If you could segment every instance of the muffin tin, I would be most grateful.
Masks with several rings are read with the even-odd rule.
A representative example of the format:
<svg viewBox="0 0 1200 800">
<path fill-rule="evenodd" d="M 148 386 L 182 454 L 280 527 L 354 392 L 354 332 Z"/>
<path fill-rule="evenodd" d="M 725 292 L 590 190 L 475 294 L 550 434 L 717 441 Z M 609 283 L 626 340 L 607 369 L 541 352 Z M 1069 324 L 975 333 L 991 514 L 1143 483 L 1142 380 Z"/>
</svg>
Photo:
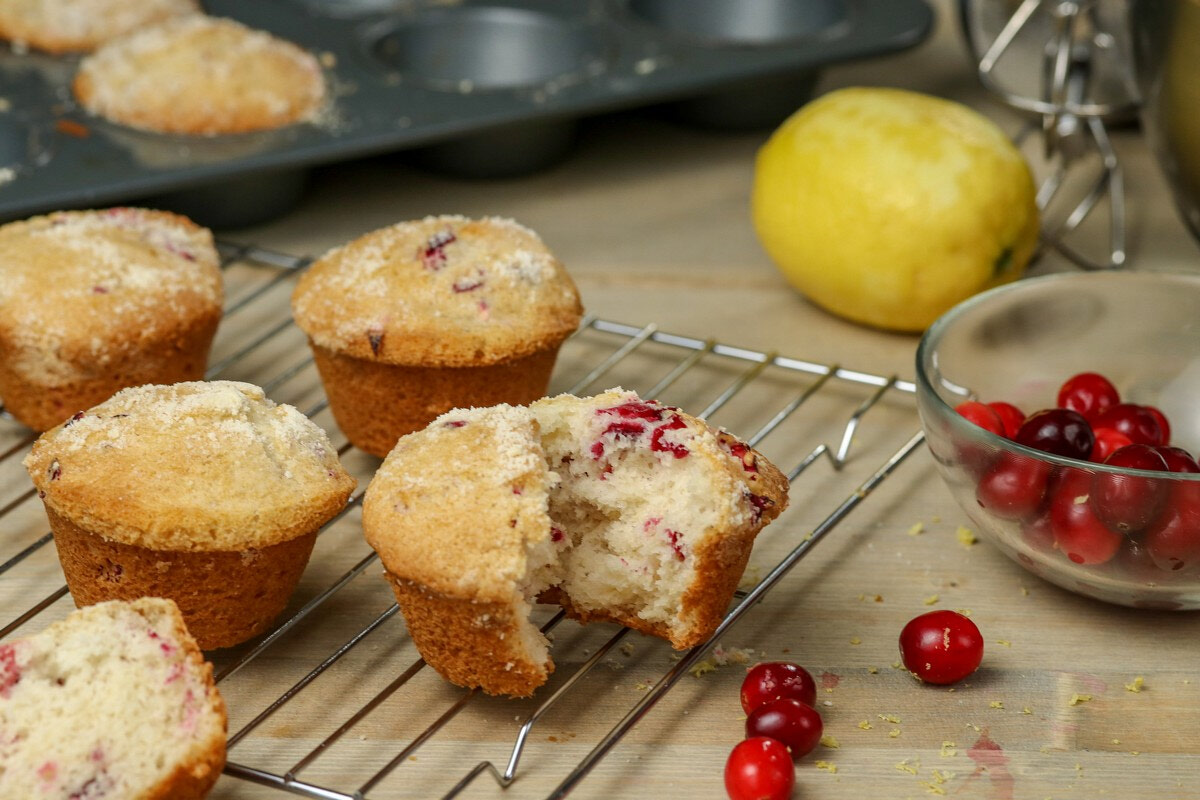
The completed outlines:
<svg viewBox="0 0 1200 800">
<path fill-rule="evenodd" d="M 577 121 L 586 115 L 667 102 L 682 119 L 722 127 L 757 127 L 774 123 L 808 99 L 820 66 L 894 51 L 917 44 L 930 32 L 933 14 L 922 0 L 337 0 L 278 0 L 268 3 L 207 0 L 206 11 L 275 33 L 319 54 L 336 96 L 321 120 L 266 133 L 197 137 L 145 133 L 91 117 L 74 103 L 69 87 L 78 59 L 0 50 L 0 221 L 60 208 L 152 200 L 218 227 L 252 223 L 286 210 L 301 192 L 307 166 L 410 148 L 427 164 L 462 176 L 487 177 L 514 175 L 547 165 L 568 153 Z"/>
</svg>

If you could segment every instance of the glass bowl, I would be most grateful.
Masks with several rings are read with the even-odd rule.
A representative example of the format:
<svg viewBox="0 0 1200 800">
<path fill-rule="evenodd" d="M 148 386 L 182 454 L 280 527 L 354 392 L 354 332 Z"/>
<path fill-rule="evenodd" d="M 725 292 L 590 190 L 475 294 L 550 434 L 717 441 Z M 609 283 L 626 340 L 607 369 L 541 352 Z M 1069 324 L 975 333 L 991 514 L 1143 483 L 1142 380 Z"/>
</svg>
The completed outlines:
<svg viewBox="0 0 1200 800">
<path fill-rule="evenodd" d="M 925 332 L 917 352 L 917 400 L 923 428 L 938 470 L 979 535 L 1033 573 L 1064 588 L 1089 597 L 1133 607 L 1168 609 L 1200 609 L 1200 475 L 1125 469 L 1053 455 L 1024 446 L 972 424 L 954 409 L 967 399 L 1011 402 L 1027 414 L 1055 406 L 1058 389 L 1067 378 L 1082 372 L 1099 372 L 1118 388 L 1122 402 L 1153 405 L 1166 414 L 1172 428 L 1170 444 L 1198 454 L 1200 440 L 1200 275 L 1161 273 L 1105 272 L 1060 274 L 1027 279 L 982 293 L 948 311 Z"/>
</svg>

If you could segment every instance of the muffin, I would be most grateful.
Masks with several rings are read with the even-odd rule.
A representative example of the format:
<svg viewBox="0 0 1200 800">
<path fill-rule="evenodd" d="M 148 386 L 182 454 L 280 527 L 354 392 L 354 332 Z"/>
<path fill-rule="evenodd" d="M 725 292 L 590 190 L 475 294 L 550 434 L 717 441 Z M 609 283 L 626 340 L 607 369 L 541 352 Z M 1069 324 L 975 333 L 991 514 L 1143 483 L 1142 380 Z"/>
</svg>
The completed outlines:
<svg viewBox="0 0 1200 800">
<path fill-rule="evenodd" d="M 89 408 L 128 386 L 202 379 L 209 351 L 222 312 L 223 292 L 219 261 L 210 232 L 183 217 L 165 212 L 126 208 L 97 211 L 60 212 L 0 226 L 0 396 L 10 414 L 39 432 L 54 426 L 81 409 Z"/>
<path fill-rule="evenodd" d="M 257 386 L 227 381 L 134 387 L 44 433 L 24 461 L 45 506 L 64 573 L 77 606 L 108 600 L 154 596 L 175 599 L 196 641 L 205 649 L 235 645 L 263 631 L 284 608 L 307 563 L 319 529 L 342 510 L 356 483 L 343 469 L 325 433 L 293 407 L 271 403 Z"/>
<path fill-rule="evenodd" d="M 82 0 L 6 0 L 0 3 L 0 39 L 10 40 L 16 50 L 31 46 L 42 51 L 57 54 L 92 50 L 104 42 L 141 27 L 158 23 L 177 16 L 199 12 L 199 4 L 194 0 Z"/>
<path fill-rule="evenodd" d="M 788 481 L 769 461 L 737 439 L 679 410 L 616 388 L 590 399 L 563 395 L 522 407 L 502 406 L 452 411 L 399 441 L 367 487 L 363 515 L 364 536 L 381 558 L 412 638 L 427 663 L 453 683 L 495 694 L 525 696 L 546 681 L 553 668 L 545 638 L 529 619 L 533 602 L 558 602 L 575 620 L 615 622 L 664 639 L 680 650 L 706 642 L 725 615 L 757 535 L 787 504 Z"/>
<path fill-rule="evenodd" d="M 0 645 L 0 794 L 4 798 L 120 798 L 124 800 L 197 800 L 208 794 L 224 767 L 226 750 L 226 708 L 214 684 L 212 664 L 206 663 L 173 602 L 158 598 L 144 598 L 132 602 L 112 601 L 79 610 L 37 634 Z"/>
<path fill-rule="evenodd" d="M 155 132 L 200 135 L 230 134 L 272 129 L 312 119 L 325 104 L 326 82 L 316 57 L 298 46 L 229 19 L 194 15 L 176 18 L 108 42 L 82 61 L 72 86 L 76 97 L 87 111 L 126 126 Z"/>
<path fill-rule="evenodd" d="M 401 435 L 417 430 L 454 407 L 528 403 L 544 395 L 560 344 L 578 327 L 582 311 L 574 282 L 535 233 L 509 219 L 442 216 L 401 223 L 369 233 L 324 255 L 302 276 L 292 297 L 295 323 L 307 334 L 336 421 L 353 445 L 377 456 L 385 456 Z"/>
</svg>

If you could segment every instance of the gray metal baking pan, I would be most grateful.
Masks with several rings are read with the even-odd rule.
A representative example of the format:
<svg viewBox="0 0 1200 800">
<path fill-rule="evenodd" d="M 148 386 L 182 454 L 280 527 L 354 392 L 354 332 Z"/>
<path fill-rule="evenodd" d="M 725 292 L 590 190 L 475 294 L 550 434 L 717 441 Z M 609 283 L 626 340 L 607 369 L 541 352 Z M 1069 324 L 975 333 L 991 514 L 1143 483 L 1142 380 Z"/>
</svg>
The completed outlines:
<svg viewBox="0 0 1200 800">
<path fill-rule="evenodd" d="M 151 199 L 219 228 L 250 224 L 284 211 L 300 194 L 308 166 L 408 149 L 439 169 L 480 177 L 506 176 L 538 168 L 568 153 L 577 120 L 604 112 L 668 103 L 678 117 L 718 128 L 770 125 L 807 100 L 820 67 L 915 46 L 929 34 L 934 16 L 923 0 L 255 0 L 206 0 L 206 11 L 276 33 L 320 55 L 335 95 L 323 120 L 264 133 L 209 137 L 162 135 L 129 129 L 88 115 L 73 102 L 69 87 L 78 59 L 16 52 L 0 44 L 0 221 L 56 209 L 96 206 Z"/>
</svg>

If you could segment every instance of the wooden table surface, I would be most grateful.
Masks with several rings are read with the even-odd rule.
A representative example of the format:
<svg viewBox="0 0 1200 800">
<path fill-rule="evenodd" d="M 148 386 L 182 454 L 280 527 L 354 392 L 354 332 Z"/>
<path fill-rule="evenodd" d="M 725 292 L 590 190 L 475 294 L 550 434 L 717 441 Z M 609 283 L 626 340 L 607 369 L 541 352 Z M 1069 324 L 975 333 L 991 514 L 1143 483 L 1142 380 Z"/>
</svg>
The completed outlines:
<svg viewBox="0 0 1200 800">
<path fill-rule="evenodd" d="M 798 764 L 796 798 L 918 798 L 934 795 L 985 799 L 1200 798 L 1200 618 L 1195 614 L 1136 611 L 1089 601 L 1041 581 L 985 543 L 961 545 L 955 530 L 966 523 L 922 446 L 858 506 L 720 641 L 734 660 L 699 676 L 686 675 L 576 789 L 575 797 L 722 797 L 722 764 L 743 731 L 738 657 L 796 660 L 819 676 L 819 703 L 831 741 Z M 748 215 L 753 155 L 766 134 L 701 132 L 643 113 L 588 121 L 573 155 L 552 170 L 514 180 L 487 182 L 437 178 L 394 156 L 318 170 L 302 206 L 279 221 L 223 236 L 295 254 L 316 254 L 376 227 L 435 212 L 509 215 L 538 230 L 575 276 L 589 311 L 601 317 L 810 360 L 911 380 L 916 337 L 869 330 L 826 315 L 787 286 L 757 244 Z M 464 797 L 544 797 L 678 658 L 664 643 L 631 634 L 533 727 L 514 786 L 503 792 L 483 774 Z M 397 617 L 389 619 L 229 752 L 231 762 L 282 773 L 404 672 L 417 657 Z M 503 767 L 520 723 L 616 630 L 563 624 L 555 631 L 556 676 L 532 701 L 476 697 L 367 795 L 380 798 L 438 797 L 484 758 Z M 376 563 L 223 685 L 235 732 L 391 604 Z M 822 458 L 795 481 L 791 509 L 759 538 L 750 573 L 761 577 L 919 428 L 911 396 L 894 390 L 866 417 L 844 471 Z M 301 774 L 312 783 L 351 793 L 465 694 L 422 669 Z M 819 91 L 847 85 L 895 85 L 964 100 L 1015 132 L 1022 121 L 977 87 L 950 3 L 944 0 L 933 38 L 911 52 L 827 70 Z M 1136 129 L 1115 134 L 1128 176 L 1132 267 L 1147 270 L 1197 270 L 1197 252 Z M 932 608 L 968 609 L 987 640 L 983 668 L 954 689 L 922 686 L 896 667 L 898 631 L 909 618 Z M 788 470 L 821 441 L 836 442 L 849 415 L 870 390 L 838 385 L 762 444 L 768 455 Z M 321 539 L 292 608 L 299 608 L 368 555 L 354 509 Z M 813 379 L 772 370 L 713 416 L 721 424 L 748 435 Z M 0 602 L 12 616 L 62 583 L 50 547 L 0 581 Z M 304 356 L 303 340 L 293 329 L 223 376 L 263 381 Z M 665 398 L 699 411 L 748 365 L 720 361 L 669 390 Z M 650 348 L 588 388 L 619 380 L 644 392 L 676 362 L 672 348 Z M 568 346 L 552 389 L 566 389 L 620 341 L 593 332 Z M 228 354 L 286 305 L 286 283 L 221 334 L 216 352 Z M 321 400 L 316 376 L 306 368 L 273 391 L 275 398 L 304 408 Z M 225 776 L 214 793 L 217 798 L 271 798 L 284 794 Z M 40 508 L 13 515 L 16 542 L 44 531 Z M 346 458 L 364 487 L 377 461 L 351 453 Z M 1072 268 L 1052 252 L 1040 259 L 1036 273 Z M 27 627 L 34 629 L 70 610 L 62 599 Z M 235 292 L 255 271 L 238 267 L 230 273 Z M 25 489 L 20 472 L 6 467 L 5 486 Z M 216 655 L 219 670 L 244 650 Z M 324 411 L 316 421 L 335 431 Z M 1141 675 L 1142 691 L 1126 690 Z"/>
</svg>

